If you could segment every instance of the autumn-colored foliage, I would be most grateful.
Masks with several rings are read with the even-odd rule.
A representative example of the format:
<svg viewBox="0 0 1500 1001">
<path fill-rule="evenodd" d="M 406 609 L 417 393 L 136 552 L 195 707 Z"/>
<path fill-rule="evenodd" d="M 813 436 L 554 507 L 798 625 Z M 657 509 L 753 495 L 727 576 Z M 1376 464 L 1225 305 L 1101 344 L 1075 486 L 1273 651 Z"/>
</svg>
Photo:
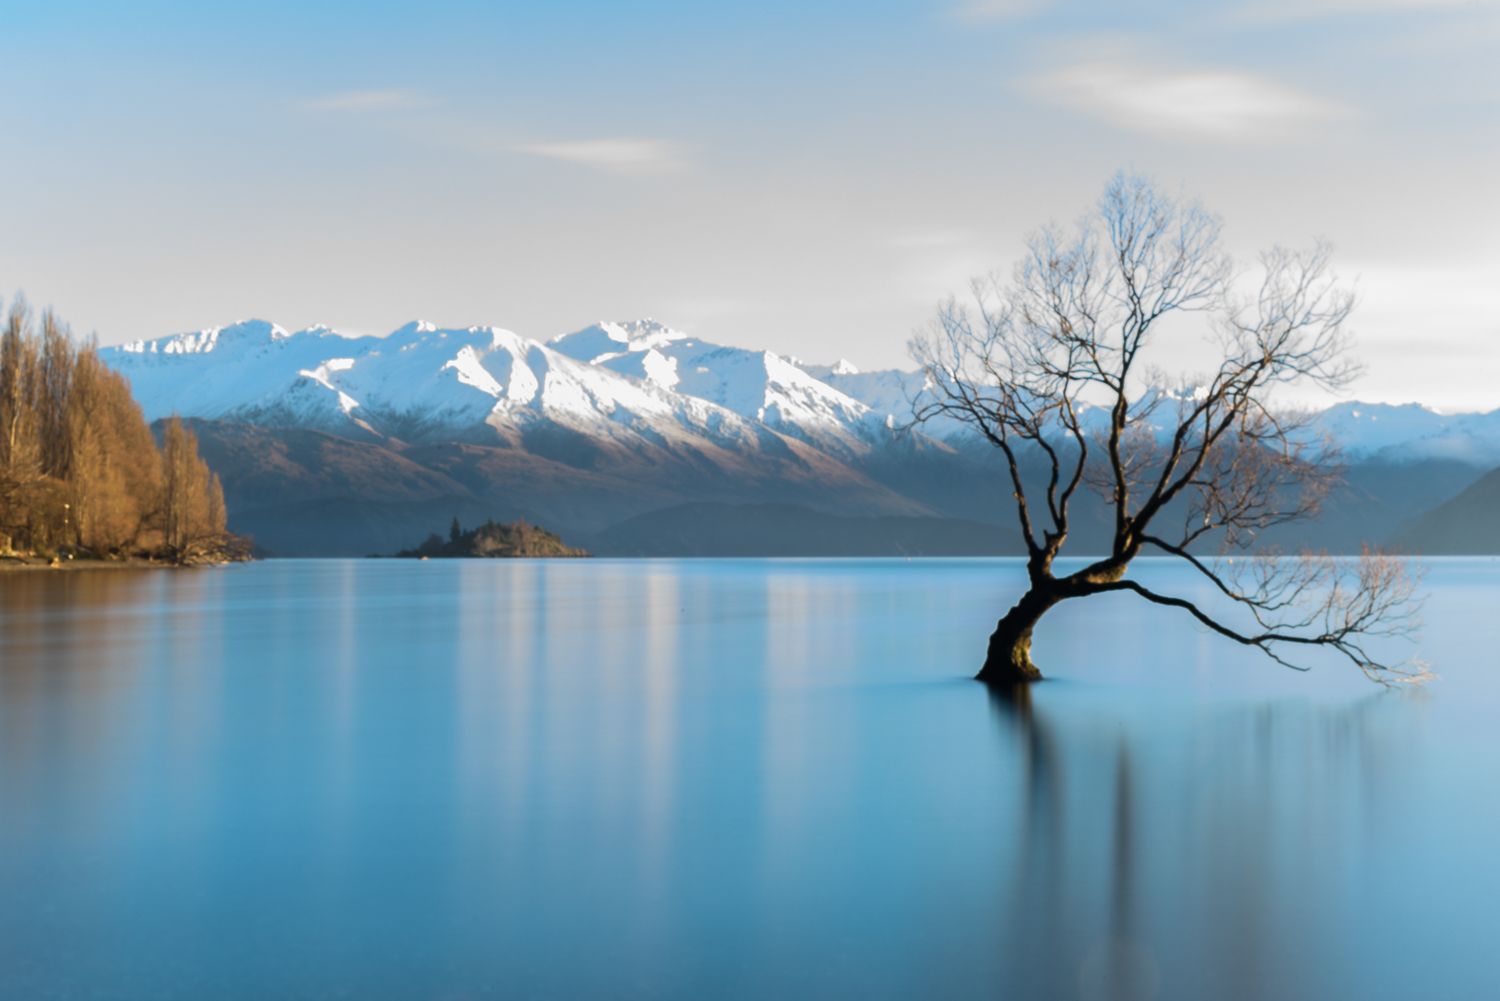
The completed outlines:
<svg viewBox="0 0 1500 1001">
<path fill-rule="evenodd" d="M 217 477 L 199 457 L 194 434 L 175 418 L 166 423 L 159 447 L 125 379 L 102 363 L 93 343 L 78 344 L 51 311 L 43 314 L 38 328 L 24 302 L 12 303 L 0 334 L 0 553 L 31 555 L 79 554 L 105 558 L 148 556 L 182 562 L 212 557 L 230 547 L 223 494 Z"/>
</svg>

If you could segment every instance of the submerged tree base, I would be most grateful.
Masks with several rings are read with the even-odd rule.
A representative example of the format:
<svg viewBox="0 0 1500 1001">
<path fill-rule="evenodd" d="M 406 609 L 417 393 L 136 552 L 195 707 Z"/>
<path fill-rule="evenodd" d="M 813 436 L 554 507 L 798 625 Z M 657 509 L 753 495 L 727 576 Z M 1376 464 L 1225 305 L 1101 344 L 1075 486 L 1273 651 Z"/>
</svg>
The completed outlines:
<svg viewBox="0 0 1500 1001">
<path fill-rule="evenodd" d="M 999 621 L 989 640 L 986 659 L 975 679 L 987 684 L 1011 686 L 1042 680 L 1043 676 L 1031 658 L 1030 653 L 1033 628 L 1043 614 L 1059 599 L 1033 588 Z"/>
<path fill-rule="evenodd" d="M 1034 663 L 1024 654 L 987 659 L 974 679 L 988 685 L 1007 687 L 1028 684 L 1043 680 L 1043 675 Z"/>
<path fill-rule="evenodd" d="M 1043 680 L 1042 673 L 1029 656 L 1029 636 L 1025 644 L 1014 644 L 1007 646 L 1003 643 L 999 644 L 992 638 L 988 655 L 975 679 L 990 685 L 1011 686 Z"/>
</svg>

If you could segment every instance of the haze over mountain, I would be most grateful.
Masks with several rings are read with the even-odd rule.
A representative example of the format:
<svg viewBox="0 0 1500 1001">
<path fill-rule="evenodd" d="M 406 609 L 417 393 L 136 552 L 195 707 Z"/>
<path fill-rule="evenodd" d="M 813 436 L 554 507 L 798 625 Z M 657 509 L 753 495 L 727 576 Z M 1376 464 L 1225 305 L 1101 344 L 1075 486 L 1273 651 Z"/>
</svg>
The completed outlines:
<svg viewBox="0 0 1500 1001">
<path fill-rule="evenodd" d="M 1403 550 L 1430 555 L 1500 555 L 1500 468 L 1496 468 L 1473 483 L 1451 499 L 1414 519 L 1402 528 L 1394 540 L 1395 547 Z"/>
<path fill-rule="evenodd" d="M 600 323 L 541 343 L 497 327 L 442 328 L 414 321 L 385 337 L 345 337 L 324 326 L 293 332 L 260 319 L 103 349 L 105 361 L 128 377 L 149 420 L 176 414 L 196 420 L 205 453 L 222 475 L 237 529 L 254 534 L 271 551 L 359 553 L 386 550 L 447 524 L 448 518 L 528 518 L 602 551 L 650 551 L 650 539 L 628 539 L 629 524 L 663 538 L 661 514 L 642 522 L 637 516 L 691 503 L 695 551 L 704 548 L 711 516 L 733 533 L 736 504 L 758 504 L 757 525 L 795 509 L 841 517 L 907 516 L 898 552 L 923 552 L 922 533 L 931 527 L 932 551 L 952 552 L 954 532 L 939 522 L 956 518 L 1012 527 L 992 450 L 955 422 L 910 426 L 921 375 L 897 370 L 863 373 L 847 362 L 816 366 L 778 353 L 714 344 L 650 320 Z M 1500 462 L 1500 413 L 1445 415 L 1423 407 L 1349 402 L 1320 413 L 1317 426 L 1340 443 L 1350 464 L 1349 482 L 1321 523 L 1286 534 L 1287 540 L 1343 548 L 1387 540 L 1407 520 L 1448 499 Z M 848 549 L 870 546 L 870 522 L 850 523 Z M 842 523 L 802 519 L 790 535 Z M 1090 538 L 1086 516 L 1077 534 Z"/>
</svg>

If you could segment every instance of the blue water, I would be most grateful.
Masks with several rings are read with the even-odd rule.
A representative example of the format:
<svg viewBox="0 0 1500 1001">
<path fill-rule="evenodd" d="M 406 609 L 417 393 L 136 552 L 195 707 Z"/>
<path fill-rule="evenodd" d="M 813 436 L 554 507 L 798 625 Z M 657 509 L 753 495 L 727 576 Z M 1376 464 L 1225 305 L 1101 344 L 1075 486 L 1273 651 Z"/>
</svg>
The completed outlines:
<svg viewBox="0 0 1500 1001">
<path fill-rule="evenodd" d="M 1433 563 L 1421 650 L 1442 677 L 1421 691 L 1386 691 L 1333 664 L 1299 675 L 1208 635 L 1175 613 L 1122 595 L 1061 606 L 1040 628 L 1034 653 L 1051 678 L 1015 702 L 967 681 L 988 630 L 1022 582 L 1014 561 L 287 561 L 191 572 L 32 573 L 0 576 L 0 996 L 7 998 L 1239 998 L 1500 998 L 1500 561 Z M 1157 586 L 1197 592 L 1179 569 L 1144 565 Z"/>
</svg>

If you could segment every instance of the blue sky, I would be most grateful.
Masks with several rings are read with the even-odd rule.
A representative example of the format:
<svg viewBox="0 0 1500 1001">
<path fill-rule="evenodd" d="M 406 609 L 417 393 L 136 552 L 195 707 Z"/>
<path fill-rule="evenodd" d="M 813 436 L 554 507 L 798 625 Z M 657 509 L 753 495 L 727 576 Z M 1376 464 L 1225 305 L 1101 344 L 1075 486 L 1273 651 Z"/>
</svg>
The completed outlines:
<svg viewBox="0 0 1500 1001">
<path fill-rule="evenodd" d="M 600 319 L 652 315 L 704 337 L 870 367 L 903 363 L 905 342 L 939 298 L 979 272 L 1009 266 L 1027 229 L 1083 210 L 1116 167 L 1139 169 L 1221 211 L 1237 251 L 1327 237 L 1362 290 L 1356 325 L 1369 369 L 1358 396 L 1460 407 L 1500 407 L 1500 168 L 1500 3 L 1432 0 L 1246 0 L 1236 3 L 1087 4 L 1036 0 L 865 3 L 139 4 L 0 3 L 9 66 L 0 83 L 6 133 L 0 164 L 0 291 L 21 290 L 111 343 L 258 316 L 295 327 L 321 322 L 355 333 L 383 333 L 416 316 L 447 324 L 496 323 L 542 339 Z"/>
</svg>

